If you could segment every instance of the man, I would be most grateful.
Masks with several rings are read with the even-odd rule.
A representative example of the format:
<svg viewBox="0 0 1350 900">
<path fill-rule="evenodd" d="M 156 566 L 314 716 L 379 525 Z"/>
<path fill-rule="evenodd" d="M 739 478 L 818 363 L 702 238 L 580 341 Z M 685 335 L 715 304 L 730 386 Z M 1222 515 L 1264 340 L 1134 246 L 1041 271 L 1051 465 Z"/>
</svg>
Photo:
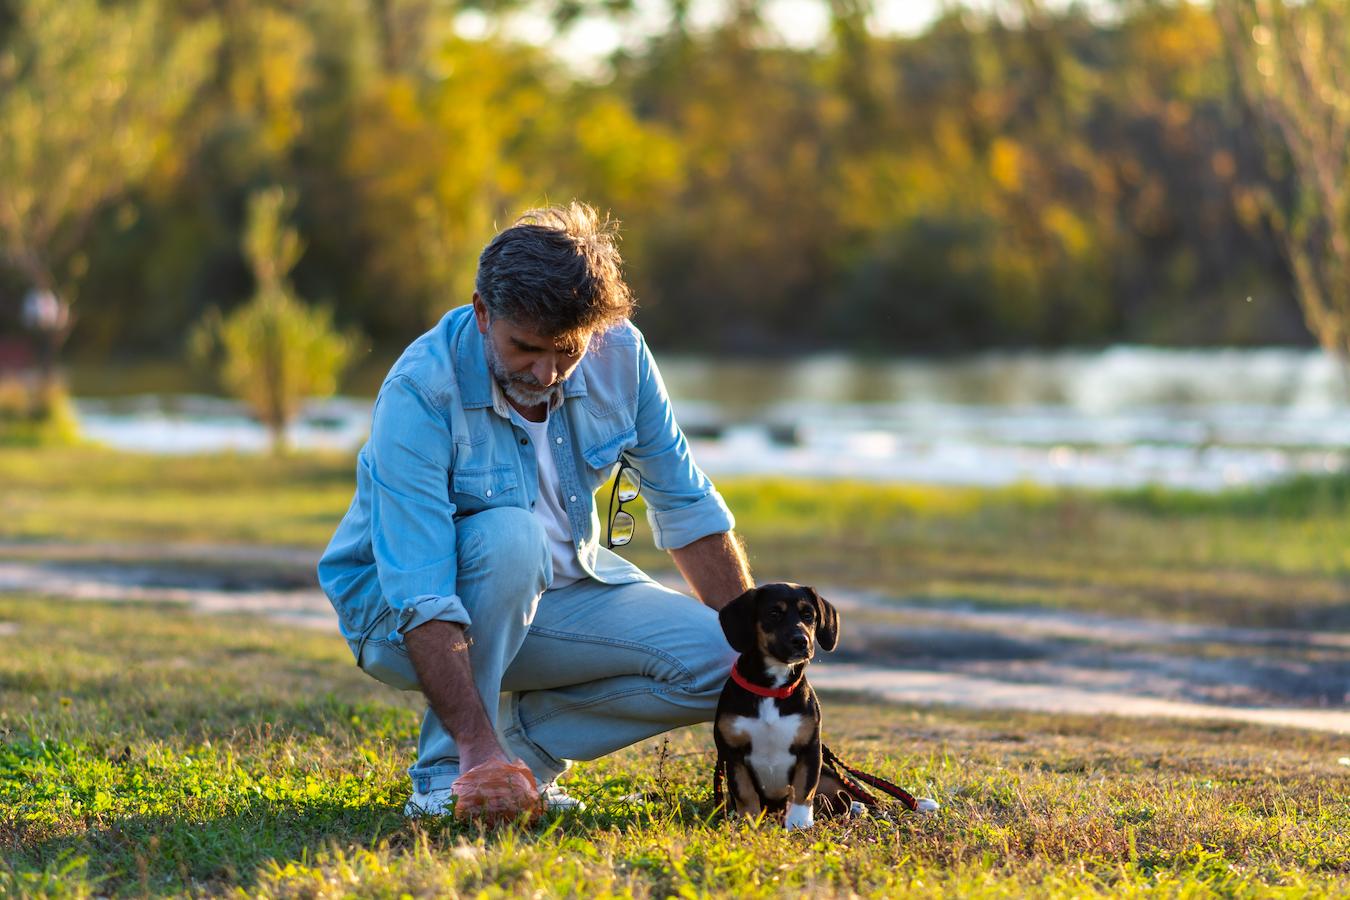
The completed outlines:
<svg viewBox="0 0 1350 900">
<path fill-rule="evenodd" d="M 356 497 L 319 564 L 319 580 L 338 612 L 341 628 L 364 672 L 397 688 L 421 691 L 427 698 L 408 813 L 445 813 L 462 774 L 461 793 L 477 778 L 521 759 L 533 775 L 497 782 L 507 812 L 538 806 L 537 784 L 555 806 L 575 805 L 554 782 L 573 759 L 592 759 L 673 727 L 710 720 L 733 659 L 714 612 L 753 585 L 727 506 L 693 461 L 646 343 L 627 320 L 634 303 L 621 275 L 614 226 L 583 204 L 532 211 L 495 237 L 481 253 L 472 305 L 453 310 L 405 351 L 380 387 L 369 440 L 358 456 Z M 657 545 L 668 551 L 700 602 L 665 587 L 599 544 L 600 523 L 592 494 L 622 465 L 637 470 Z"/>
</svg>

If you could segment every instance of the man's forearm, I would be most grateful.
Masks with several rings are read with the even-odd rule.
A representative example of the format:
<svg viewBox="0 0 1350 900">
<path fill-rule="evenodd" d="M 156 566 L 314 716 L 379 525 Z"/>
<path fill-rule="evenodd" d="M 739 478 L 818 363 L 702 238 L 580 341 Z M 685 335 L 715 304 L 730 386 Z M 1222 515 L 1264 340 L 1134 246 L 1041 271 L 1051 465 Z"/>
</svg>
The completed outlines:
<svg viewBox="0 0 1350 900">
<path fill-rule="evenodd" d="M 681 573 L 700 600 L 717 611 L 754 585 L 743 546 L 733 531 L 705 536 L 684 547 L 669 551 Z"/>
<path fill-rule="evenodd" d="M 469 659 L 468 640 L 461 625 L 443 621 L 429 621 L 407 632 L 405 643 L 422 691 L 433 711 L 455 740 L 460 752 L 461 771 L 466 772 L 488 759 L 508 759 L 499 742 L 474 681 Z"/>
</svg>

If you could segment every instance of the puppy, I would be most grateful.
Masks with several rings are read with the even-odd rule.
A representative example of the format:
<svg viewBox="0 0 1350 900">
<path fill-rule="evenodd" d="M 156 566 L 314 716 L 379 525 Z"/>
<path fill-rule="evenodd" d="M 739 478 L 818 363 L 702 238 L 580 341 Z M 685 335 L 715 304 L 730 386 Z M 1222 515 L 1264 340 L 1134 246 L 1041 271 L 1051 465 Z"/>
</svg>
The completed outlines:
<svg viewBox="0 0 1350 900">
<path fill-rule="evenodd" d="M 714 727 L 718 771 L 725 774 L 728 786 L 729 809 L 749 817 L 786 810 L 784 823 L 787 830 L 809 828 L 814 824 L 813 805 L 821 771 L 820 707 L 803 673 L 817 646 L 829 652 L 838 644 L 839 626 L 837 610 L 810 587 L 780 583 L 749 590 L 720 610 L 720 621 L 730 646 L 741 654 L 720 696 Z"/>
</svg>

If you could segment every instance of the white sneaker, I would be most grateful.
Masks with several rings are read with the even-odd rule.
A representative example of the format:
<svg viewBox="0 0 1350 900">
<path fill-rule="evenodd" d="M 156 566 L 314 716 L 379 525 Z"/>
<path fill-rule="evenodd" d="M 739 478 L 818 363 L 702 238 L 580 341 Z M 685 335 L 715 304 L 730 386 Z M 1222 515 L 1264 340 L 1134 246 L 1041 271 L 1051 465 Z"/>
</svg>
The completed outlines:
<svg viewBox="0 0 1350 900">
<path fill-rule="evenodd" d="M 452 811 L 454 796 L 451 788 L 447 787 L 426 792 L 415 791 L 405 805 L 404 812 L 406 818 L 417 818 L 424 815 L 435 816 L 448 815 Z M 561 785 L 554 781 L 546 784 L 540 795 L 548 812 L 583 812 L 586 807 L 584 802 L 569 795 Z"/>
<path fill-rule="evenodd" d="M 454 794 L 450 788 L 446 787 L 425 792 L 414 791 L 404 808 L 404 815 L 408 818 L 417 818 L 425 815 L 430 816 L 442 816 L 450 814 L 453 804 Z"/>
<path fill-rule="evenodd" d="M 917 798 L 917 805 L 914 812 L 925 815 L 931 815 L 939 810 L 940 804 L 935 800 L 928 798 Z"/>
<path fill-rule="evenodd" d="M 573 797 L 555 780 L 545 785 L 541 795 L 544 801 L 546 810 L 552 812 L 580 812 L 586 809 L 585 803 L 579 799 Z"/>
</svg>

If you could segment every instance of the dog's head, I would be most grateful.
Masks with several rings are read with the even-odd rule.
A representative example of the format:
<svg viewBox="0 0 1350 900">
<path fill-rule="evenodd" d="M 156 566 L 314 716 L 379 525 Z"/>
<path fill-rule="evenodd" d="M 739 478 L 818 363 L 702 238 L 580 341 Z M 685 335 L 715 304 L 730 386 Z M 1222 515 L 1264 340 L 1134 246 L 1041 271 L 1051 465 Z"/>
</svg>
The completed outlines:
<svg viewBox="0 0 1350 900">
<path fill-rule="evenodd" d="M 837 644 L 839 629 L 838 615 L 834 607 L 812 588 L 789 583 L 776 583 L 749 590 L 724 607 L 719 614 L 721 625 L 731 647 L 741 653 L 760 653 L 763 657 L 789 665 L 805 662 L 813 656 L 815 644 L 825 651 L 832 651 Z"/>
</svg>

